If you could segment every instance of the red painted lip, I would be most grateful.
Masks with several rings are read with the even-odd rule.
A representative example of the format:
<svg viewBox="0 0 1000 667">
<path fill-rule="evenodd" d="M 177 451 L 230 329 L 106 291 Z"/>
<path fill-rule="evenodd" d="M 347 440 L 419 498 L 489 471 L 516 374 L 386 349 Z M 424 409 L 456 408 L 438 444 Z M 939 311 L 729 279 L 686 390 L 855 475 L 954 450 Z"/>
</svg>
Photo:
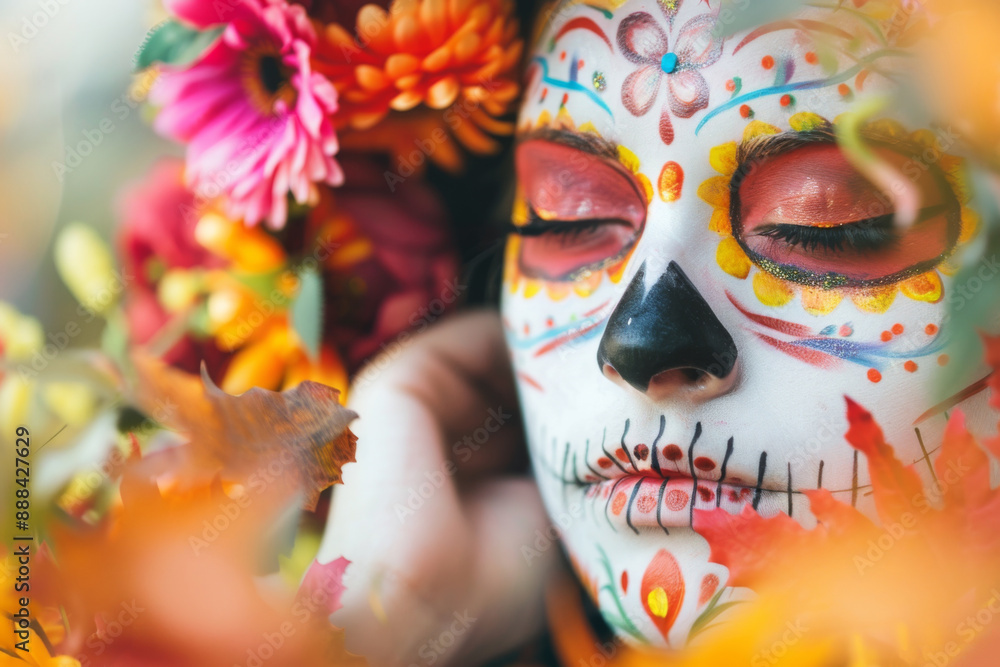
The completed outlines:
<svg viewBox="0 0 1000 667">
<path fill-rule="evenodd" d="M 695 478 L 682 474 L 660 476 L 624 473 L 595 482 L 590 482 L 579 488 L 583 489 L 585 501 L 597 515 L 603 512 L 607 521 L 615 528 L 629 528 L 638 533 L 640 528 L 659 528 L 669 533 L 669 528 L 690 527 L 694 510 L 710 510 L 721 508 L 733 514 L 739 513 L 746 505 L 761 509 L 765 503 L 769 514 L 783 503 L 788 504 L 787 491 L 779 491 L 719 481 Z"/>
</svg>

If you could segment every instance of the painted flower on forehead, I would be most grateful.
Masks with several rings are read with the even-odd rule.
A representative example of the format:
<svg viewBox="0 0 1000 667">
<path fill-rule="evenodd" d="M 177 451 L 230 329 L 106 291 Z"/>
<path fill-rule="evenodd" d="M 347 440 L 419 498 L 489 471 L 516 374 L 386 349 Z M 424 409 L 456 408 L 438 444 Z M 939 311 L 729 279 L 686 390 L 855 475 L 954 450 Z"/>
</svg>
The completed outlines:
<svg viewBox="0 0 1000 667">
<path fill-rule="evenodd" d="M 337 92 L 326 78 L 312 70 L 310 59 L 317 36 L 303 6 L 280 0 L 242 0 L 226 3 L 193 2 L 189 0 L 170 0 L 165 4 L 181 19 L 200 28 L 226 23 L 221 38 L 187 69 L 166 66 L 150 98 L 163 107 L 154 124 L 160 133 L 187 144 L 187 179 L 199 196 L 213 199 L 225 194 L 227 214 L 253 225 L 265 220 L 275 229 L 285 226 L 290 191 L 299 203 L 315 200 L 317 183 L 336 185 L 342 181 L 342 171 L 333 158 L 339 146 L 330 117 L 337 109 Z"/>
<path fill-rule="evenodd" d="M 652 107 L 665 79 L 668 93 L 667 107 L 662 110 L 659 126 L 660 135 L 665 144 L 671 144 L 675 136 L 670 113 L 680 118 L 688 118 L 709 105 L 709 89 L 706 80 L 698 70 L 713 64 L 721 58 L 724 40 L 715 34 L 716 17 L 708 13 L 694 17 L 681 27 L 676 37 L 674 48 L 670 49 L 670 40 L 653 16 L 645 12 L 636 12 L 626 17 L 619 25 L 617 36 L 618 46 L 625 58 L 640 66 L 624 80 L 621 93 L 623 105 L 635 116 L 644 116 Z M 680 0 L 660 3 L 671 27 L 680 5 Z"/>
</svg>

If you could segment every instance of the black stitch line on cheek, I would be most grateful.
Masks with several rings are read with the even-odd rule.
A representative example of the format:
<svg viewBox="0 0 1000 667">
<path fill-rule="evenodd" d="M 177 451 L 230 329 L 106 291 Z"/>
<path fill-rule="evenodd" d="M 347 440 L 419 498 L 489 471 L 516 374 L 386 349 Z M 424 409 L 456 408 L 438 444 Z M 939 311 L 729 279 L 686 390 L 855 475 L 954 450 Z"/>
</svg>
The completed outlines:
<svg viewBox="0 0 1000 667">
<path fill-rule="evenodd" d="M 754 497 L 752 504 L 752 508 L 756 510 L 760 501 L 762 489 L 762 484 L 767 465 L 767 454 L 765 450 L 761 455 L 759 459 L 758 477 Z"/>
<path fill-rule="evenodd" d="M 665 430 L 665 415 L 660 415 L 660 427 L 659 432 L 653 443 L 651 464 L 652 468 L 659 477 L 664 477 L 660 465 L 658 458 L 658 443 L 662 436 Z"/>
<path fill-rule="evenodd" d="M 589 437 L 586 441 L 584 459 L 586 467 L 599 478 L 607 480 L 609 478 L 604 475 L 594 468 L 591 464 L 589 458 L 589 450 L 590 442 L 589 444 Z"/>
<path fill-rule="evenodd" d="M 696 501 L 698 494 L 698 480 L 694 469 L 693 456 L 694 448 L 702 433 L 702 427 L 700 422 L 696 422 L 695 432 L 688 450 L 688 464 L 691 475 L 693 487 L 689 508 L 689 518 L 692 526 L 693 524 L 693 514 Z"/>
<path fill-rule="evenodd" d="M 720 476 L 716 493 L 716 506 L 718 509 L 721 505 L 722 488 L 726 475 L 727 465 L 734 449 L 734 438 L 732 435 L 728 440 L 726 453 L 723 460 L 720 471 Z"/>
<path fill-rule="evenodd" d="M 605 444 L 606 440 L 606 427 L 604 430 L 604 435 L 602 439 L 602 443 L 601 448 L 606 455 L 622 472 L 628 474 L 628 472 L 620 463 L 617 459 L 617 457 L 611 455 L 606 448 Z"/>
<path fill-rule="evenodd" d="M 632 524 L 631 515 L 632 507 L 645 478 L 640 477 L 635 484 L 627 506 L 626 515 L 626 523 L 638 536 L 639 530 Z"/>
<path fill-rule="evenodd" d="M 567 442 L 563 460 L 562 470 L 560 474 L 564 484 L 563 487 L 563 496 L 564 506 L 568 506 L 567 492 L 569 487 L 566 472 L 568 465 L 570 450 L 570 444 Z"/>
<path fill-rule="evenodd" d="M 627 445 L 625 443 L 625 439 L 630 427 L 630 419 L 626 419 L 623 433 L 621 437 L 621 447 L 625 452 L 630 464 L 632 467 L 634 472 L 638 474 L 638 470 Z"/>
<path fill-rule="evenodd" d="M 669 530 L 662 524 L 661 513 L 665 490 L 669 481 L 669 477 L 665 477 L 659 488 L 657 506 L 657 522 L 667 535 L 669 535 Z"/>
<path fill-rule="evenodd" d="M 858 491 L 858 450 L 854 450 L 853 461 L 852 484 L 852 499 L 851 501 L 852 507 L 856 507 Z"/>
<path fill-rule="evenodd" d="M 792 517 L 793 511 L 792 481 L 792 475 L 790 463 L 789 461 L 787 464 L 787 484 L 786 491 L 787 489 L 788 507 L 788 513 L 789 517 Z"/>
<path fill-rule="evenodd" d="M 574 482 L 575 482 L 577 486 L 585 486 L 584 480 L 579 477 L 578 467 L 577 452 L 574 451 L 572 455 L 572 465 Z M 567 442 L 567 448 L 569 449 L 571 443 Z"/>
</svg>

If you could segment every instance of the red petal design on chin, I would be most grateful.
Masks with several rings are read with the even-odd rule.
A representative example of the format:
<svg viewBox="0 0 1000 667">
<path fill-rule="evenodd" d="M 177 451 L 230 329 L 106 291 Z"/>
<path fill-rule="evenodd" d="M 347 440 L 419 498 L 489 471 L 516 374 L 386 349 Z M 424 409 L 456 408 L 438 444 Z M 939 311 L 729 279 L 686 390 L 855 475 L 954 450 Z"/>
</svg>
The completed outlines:
<svg viewBox="0 0 1000 667">
<path fill-rule="evenodd" d="M 664 548 L 657 552 L 644 573 L 640 589 L 641 601 L 646 612 L 666 641 L 669 632 L 681 610 L 685 592 L 684 580 L 677 562 L 673 555 Z"/>
</svg>

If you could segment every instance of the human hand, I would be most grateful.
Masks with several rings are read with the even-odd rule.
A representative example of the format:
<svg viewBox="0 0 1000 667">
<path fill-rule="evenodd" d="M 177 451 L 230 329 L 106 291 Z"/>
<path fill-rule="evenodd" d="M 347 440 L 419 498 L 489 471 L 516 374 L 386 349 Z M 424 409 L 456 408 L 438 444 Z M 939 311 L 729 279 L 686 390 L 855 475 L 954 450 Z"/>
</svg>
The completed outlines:
<svg viewBox="0 0 1000 667">
<path fill-rule="evenodd" d="M 402 344 L 402 351 L 384 354 L 359 374 L 348 403 L 361 417 L 352 427 L 358 437 L 357 462 L 344 467 L 343 486 L 337 487 L 318 560 L 325 563 L 342 555 L 351 561 L 344 580 L 343 608 L 332 616 L 333 623 L 345 628 L 348 649 L 367 657 L 372 665 L 471 664 L 519 644 L 543 627 L 543 587 L 558 558 L 555 548 L 524 556 L 521 547 L 535 545 L 538 531 L 546 532 L 548 524 L 536 486 L 528 476 L 513 474 L 523 467 L 525 456 L 514 383 L 499 317 L 490 311 L 455 316 Z"/>
</svg>

